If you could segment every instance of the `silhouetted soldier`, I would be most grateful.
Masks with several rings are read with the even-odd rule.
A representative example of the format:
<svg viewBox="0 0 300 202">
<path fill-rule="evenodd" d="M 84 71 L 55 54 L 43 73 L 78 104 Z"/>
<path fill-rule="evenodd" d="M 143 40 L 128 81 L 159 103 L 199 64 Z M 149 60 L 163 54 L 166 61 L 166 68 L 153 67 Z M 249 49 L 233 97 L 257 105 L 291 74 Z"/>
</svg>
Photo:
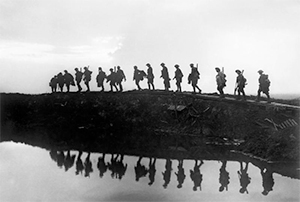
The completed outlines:
<svg viewBox="0 0 300 202">
<path fill-rule="evenodd" d="M 57 82 L 58 84 L 57 80 L 57 76 L 56 75 L 52 77 L 49 83 L 49 85 L 51 88 L 51 92 L 54 93 L 56 92 L 57 88 Z"/>
<path fill-rule="evenodd" d="M 265 74 L 264 75 L 262 70 L 259 70 L 258 72 L 260 76 L 258 82 L 259 80 L 259 87 L 257 96 L 256 101 L 260 101 L 261 92 L 262 92 L 267 96 L 268 102 L 269 104 L 270 102 L 270 98 L 269 91 L 270 81 L 268 77 L 269 76 Z"/>
<path fill-rule="evenodd" d="M 106 165 L 105 160 L 105 153 L 103 153 L 101 158 L 100 156 L 98 159 L 97 167 L 99 171 L 99 177 L 101 178 L 103 177 L 105 172 L 107 171 L 108 165 Z"/>
<path fill-rule="evenodd" d="M 117 66 L 116 79 L 116 84 L 119 85 L 119 89 L 122 93 L 123 89 L 122 84 L 123 78 L 124 80 L 125 81 L 126 81 L 126 77 L 123 71 L 120 67 L 121 66 Z"/>
<path fill-rule="evenodd" d="M 262 193 L 264 195 L 268 195 L 269 192 L 273 190 L 274 183 L 273 172 L 270 170 L 266 168 L 262 168 L 264 169 L 261 169 L 262 181 L 262 185 L 264 189 Z"/>
<path fill-rule="evenodd" d="M 65 171 L 69 171 L 67 170 L 69 169 L 74 165 L 75 155 L 72 155 L 72 157 L 69 150 L 67 153 L 67 157 L 66 155 L 64 163 Z"/>
<path fill-rule="evenodd" d="M 117 159 L 119 155 L 118 153 L 115 158 L 114 155 L 115 154 L 111 154 L 111 160 L 109 164 L 108 162 L 108 168 L 111 172 L 111 177 L 113 178 L 117 178 Z"/>
<path fill-rule="evenodd" d="M 183 75 L 181 70 L 180 69 L 178 64 L 177 63 L 174 67 L 176 68 L 175 75 L 173 79 L 173 80 L 176 79 L 176 81 L 177 91 L 175 92 L 182 92 L 181 85 Z"/>
<path fill-rule="evenodd" d="M 220 94 L 220 98 L 224 98 L 225 97 L 224 92 L 223 90 L 226 85 L 226 78 L 225 80 L 226 75 L 221 71 L 220 70 L 217 66 L 215 69 L 217 73 L 216 78 L 217 86 L 217 90 L 218 90 Z"/>
<path fill-rule="evenodd" d="M 57 163 L 57 161 L 58 155 L 56 150 L 50 150 L 50 152 L 49 153 L 52 160 Z"/>
<path fill-rule="evenodd" d="M 78 91 L 76 92 L 81 92 L 82 88 L 80 84 L 83 76 L 83 74 L 81 70 L 82 69 L 78 70 L 78 68 L 75 68 L 75 76 L 76 84 L 78 88 Z"/>
<path fill-rule="evenodd" d="M 164 63 L 161 63 L 162 68 L 161 73 L 160 79 L 161 78 L 163 78 L 164 82 L 164 86 L 166 91 L 169 91 L 170 85 L 170 79 L 169 75 L 168 70 Z"/>
<path fill-rule="evenodd" d="M 87 88 L 87 91 L 85 92 L 89 92 L 90 90 L 89 82 L 91 81 L 91 77 L 92 71 L 89 70 L 88 67 L 84 67 L 84 71 L 83 74 L 84 78 L 83 79 L 85 84 Z"/>
<path fill-rule="evenodd" d="M 57 163 L 58 167 L 62 168 L 62 167 L 64 164 L 65 156 L 63 151 L 59 151 L 57 155 Z"/>
<path fill-rule="evenodd" d="M 85 177 L 89 177 L 91 172 L 93 172 L 92 166 L 92 162 L 90 160 L 90 152 L 89 152 L 86 158 L 84 163 Z"/>
<path fill-rule="evenodd" d="M 150 156 L 149 165 L 149 172 L 148 170 L 149 174 L 149 180 L 150 180 L 148 184 L 150 186 L 154 183 L 155 179 L 156 170 L 155 166 L 156 162 L 156 158 L 154 158 L 153 162 L 151 157 Z"/>
<path fill-rule="evenodd" d="M 99 71 L 97 76 L 96 78 L 97 86 L 101 88 L 103 89 L 100 91 L 104 91 L 104 80 L 106 77 L 106 73 L 101 69 L 103 68 L 99 67 L 98 70 Z"/>
<path fill-rule="evenodd" d="M 237 75 L 236 84 L 236 88 L 238 92 L 237 100 L 241 99 L 240 98 L 240 97 L 241 92 L 243 96 L 243 100 L 246 100 L 246 96 L 244 90 L 246 83 L 246 78 L 245 78 L 240 70 L 236 70 L 235 72 L 236 72 L 238 76 Z"/>
<path fill-rule="evenodd" d="M 193 89 L 193 93 L 196 93 L 196 87 L 199 92 L 200 93 L 201 93 L 201 89 L 199 88 L 197 84 L 199 79 L 200 79 L 200 74 L 196 66 L 195 68 L 193 64 L 190 64 L 191 70 L 191 72 L 188 77 L 188 83 L 192 85 Z"/>
<path fill-rule="evenodd" d="M 200 163 L 198 166 L 198 162 L 196 159 L 195 162 L 194 169 L 192 170 L 190 170 L 190 177 L 194 183 L 193 190 L 196 191 L 198 186 L 201 192 L 202 187 L 201 189 L 201 185 L 203 178 L 203 176 L 200 171 L 200 167 L 205 163 L 201 160 L 200 159 Z"/>
<path fill-rule="evenodd" d="M 63 87 L 65 82 L 64 81 L 64 77 L 62 73 L 60 72 L 57 76 L 57 81 L 61 92 L 63 92 Z"/>
<path fill-rule="evenodd" d="M 74 81 L 74 77 L 69 73 L 68 72 L 67 70 L 64 70 L 65 74 L 64 73 L 64 78 L 65 84 L 67 88 L 67 92 L 71 91 L 70 90 L 70 85 L 75 85 Z"/>
<path fill-rule="evenodd" d="M 82 174 L 82 172 L 84 169 L 83 163 L 81 159 L 82 151 L 79 151 L 79 153 L 76 160 L 76 170 L 75 174 L 78 175 L 79 173 Z"/>
<path fill-rule="evenodd" d="M 153 70 L 150 64 L 148 63 L 145 65 L 148 67 L 147 72 L 148 85 L 148 89 L 151 90 L 151 86 L 152 86 L 152 90 L 156 90 L 155 89 L 153 82 L 154 82 L 154 77 Z"/>
<path fill-rule="evenodd" d="M 222 161 L 222 165 L 220 169 L 220 173 L 219 182 L 221 185 L 219 188 L 219 190 L 221 193 L 224 189 L 225 187 L 227 192 L 228 190 L 228 186 L 230 177 L 229 176 L 229 172 L 226 171 L 226 167 L 227 161 Z"/>
<path fill-rule="evenodd" d="M 113 69 L 114 68 L 110 68 L 110 73 L 107 77 L 107 82 L 110 82 L 110 88 L 111 88 L 110 92 L 113 92 L 113 88 L 114 86 L 117 92 L 118 90 L 118 89 L 116 85 L 116 74 Z"/>
<path fill-rule="evenodd" d="M 183 184 L 186 177 L 185 172 L 184 174 L 183 161 L 182 159 L 180 160 L 178 160 L 178 170 L 177 174 L 175 171 L 175 175 L 176 173 L 178 183 L 177 188 L 182 188 L 182 184 Z"/>
<path fill-rule="evenodd" d="M 162 173 L 164 182 L 163 187 L 166 189 L 169 183 L 170 183 L 171 177 L 172 166 L 172 162 L 169 157 L 167 160 L 166 158 L 165 170 L 166 168 L 165 172 Z"/>
<path fill-rule="evenodd" d="M 247 186 L 250 184 L 251 180 L 251 179 L 248 174 L 247 172 L 248 170 L 248 164 L 250 163 L 246 162 L 246 165 L 244 169 L 243 168 L 243 164 L 244 163 L 240 162 L 240 171 L 236 172 L 238 173 L 239 181 L 240 179 L 240 184 L 241 188 L 240 188 L 239 192 L 242 193 L 246 192 L 248 194 Z"/>
<path fill-rule="evenodd" d="M 141 88 L 139 84 L 140 80 L 141 81 L 143 77 L 141 74 L 141 72 L 136 65 L 135 67 L 134 65 L 134 70 L 133 81 L 135 81 L 135 83 L 138 88 L 138 90 L 141 90 Z"/>
<path fill-rule="evenodd" d="M 116 165 L 116 170 L 118 179 L 121 180 L 124 175 L 125 175 L 127 168 L 127 164 L 124 164 L 123 162 L 124 156 L 123 153 L 120 157 L 120 160 L 117 160 Z"/>
<path fill-rule="evenodd" d="M 135 180 L 138 181 L 140 181 L 138 180 L 142 177 L 145 177 L 147 175 L 148 171 L 144 165 L 141 165 L 141 163 L 142 157 L 139 157 L 139 158 L 135 167 L 134 166 L 135 172 Z"/>
</svg>

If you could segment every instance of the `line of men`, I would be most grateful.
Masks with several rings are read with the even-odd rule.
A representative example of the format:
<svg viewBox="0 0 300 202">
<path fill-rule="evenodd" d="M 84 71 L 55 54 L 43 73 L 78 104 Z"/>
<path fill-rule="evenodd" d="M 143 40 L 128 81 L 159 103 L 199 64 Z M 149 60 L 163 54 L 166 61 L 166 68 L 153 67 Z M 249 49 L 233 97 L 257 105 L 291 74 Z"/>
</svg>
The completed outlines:
<svg viewBox="0 0 300 202">
<path fill-rule="evenodd" d="M 118 92 L 122 92 L 123 90 L 122 82 L 127 80 L 123 70 L 119 66 L 109 69 L 110 73 L 107 76 L 100 66 L 98 69 L 98 74 L 96 77 L 97 86 L 104 92 L 104 80 L 109 83 L 111 93 L 114 89 Z M 66 70 L 64 70 L 64 74 L 60 73 L 56 75 L 51 79 L 49 84 L 51 88 L 52 92 L 57 92 L 57 85 L 62 93 L 64 85 L 66 85 L 67 91 L 69 93 L 71 85 L 75 86 L 74 77 Z M 138 90 L 143 90 L 140 86 L 140 82 L 147 78 L 148 88 L 150 90 L 155 90 L 154 83 L 154 78 L 153 69 L 149 63 L 147 63 L 147 73 L 136 66 L 132 67 L 134 68 L 133 81 L 135 81 Z M 84 67 L 84 71 L 82 73 L 82 69 L 75 68 L 75 79 L 78 89 L 77 93 L 82 91 L 81 83 L 82 79 L 87 88 L 86 92 L 90 91 L 89 83 L 91 80 L 92 71 L 89 70 L 89 67 Z M 237 70 L 235 72 L 237 73 L 236 84 L 234 91 L 234 95 L 238 92 L 236 99 L 239 100 L 246 100 L 246 95 L 244 89 L 247 84 L 247 79 L 243 76 L 243 71 Z M 269 91 L 270 81 L 267 74 L 263 74 L 263 70 L 259 70 L 258 72 L 260 76 L 258 82 L 259 80 L 259 87 L 256 101 L 260 101 L 260 97 L 262 92 L 267 95 L 268 102 L 270 102 L 270 98 Z M 197 90 L 200 95 L 202 91 L 198 85 L 198 81 L 200 78 L 200 74 L 198 70 L 198 65 L 190 64 L 191 71 L 188 77 L 188 82 L 193 88 L 193 93 L 196 93 Z M 216 77 L 217 89 L 219 93 L 220 99 L 225 97 L 223 89 L 226 87 L 226 75 L 224 72 L 224 68 L 221 69 L 217 67 L 215 69 L 217 73 Z M 170 81 L 171 79 L 169 75 L 168 69 L 164 63 L 161 63 L 160 66 L 162 67 L 160 79 L 161 77 L 163 80 L 165 91 L 169 91 L 170 87 Z M 176 84 L 177 88 L 176 92 L 182 92 L 181 83 L 184 76 L 178 64 L 173 65 L 176 69 L 174 75 L 173 80 L 176 80 Z"/>
</svg>

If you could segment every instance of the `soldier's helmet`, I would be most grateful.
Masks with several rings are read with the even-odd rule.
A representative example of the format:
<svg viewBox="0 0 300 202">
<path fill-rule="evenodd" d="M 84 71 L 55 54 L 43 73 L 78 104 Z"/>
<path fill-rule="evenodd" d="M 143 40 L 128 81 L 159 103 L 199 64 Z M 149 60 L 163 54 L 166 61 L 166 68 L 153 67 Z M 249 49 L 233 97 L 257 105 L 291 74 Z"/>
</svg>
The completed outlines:
<svg viewBox="0 0 300 202">
<path fill-rule="evenodd" d="M 263 72 L 263 70 L 259 70 L 258 73 L 262 74 Z"/>
<path fill-rule="evenodd" d="M 149 67 L 152 66 L 148 63 L 145 65 Z"/>
<path fill-rule="evenodd" d="M 216 71 L 220 71 L 220 68 L 216 67 L 215 69 Z"/>
<path fill-rule="evenodd" d="M 159 64 L 162 66 L 165 66 L 165 64 L 163 63 Z"/>
<path fill-rule="evenodd" d="M 195 65 L 192 63 L 191 62 L 190 67 L 193 67 Z"/>
<path fill-rule="evenodd" d="M 239 74 L 240 73 L 242 72 L 239 70 L 234 71 Z"/>
<path fill-rule="evenodd" d="M 177 68 L 180 66 L 177 64 L 175 64 L 174 67 Z"/>
</svg>

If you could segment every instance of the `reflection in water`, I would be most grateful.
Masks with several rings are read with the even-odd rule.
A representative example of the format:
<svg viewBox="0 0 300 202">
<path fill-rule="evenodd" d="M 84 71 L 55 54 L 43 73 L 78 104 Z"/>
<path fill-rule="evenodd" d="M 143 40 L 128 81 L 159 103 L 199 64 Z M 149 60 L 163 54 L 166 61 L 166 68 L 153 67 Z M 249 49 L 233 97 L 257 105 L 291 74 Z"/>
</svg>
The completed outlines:
<svg viewBox="0 0 300 202">
<path fill-rule="evenodd" d="M 90 173 L 94 172 L 93 171 L 92 166 L 92 162 L 90 160 L 90 152 L 89 152 L 85 160 L 84 165 L 85 177 L 90 177 Z"/>
<path fill-rule="evenodd" d="M 155 166 L 156 162 L 156 158 L 154 158 L 153 162 L 151 156 L 149 159 L 149 171 L 148 169 L 149 175 L 149 180 L 150 180 L 148 184 L 150 186 L 154 183 L 155 179 L 156 170 Z"/>
<path fill-rule="evenodd" d="M 136 181 L 140 181 L 138 180 L 142 177 L 145 177 L 147 175 L 148 171 L 145 166 L 141 164 L 142 157 L 140 156 L 134 169 L 135 169 L 135 177 Z"/>
<path fill-rule="evenodd" d="M 190 177 L 194 183 L 193 190 L 196 191 L 198 186 L 201 192 L 201 185 L 203 178 L 203 176 L 200 171 L 200 167 L 205 163 L 201 160 L 200 159 L 200 163 L 198 166 L 198 162 L 196 159 L 195 162 L 194 169 L 192 170 L 190 170 Z"/>
<path fill-rule="evenodd" d="M 164 188 L 167 188 L 168 184 L 169 184 L 171 179 L 172 163 L 171 159 L 167 158 L 169 159 L 166 159 L 165 170 L 166 171 L 162 173 L 163 175 L 164 184 L 163 185 Z"/>
<path fill-rule="evenodd" d="M 178 183 L 177 188 L 182 188 L 182 186 L 186 177 L 185 173 L 184 172 L 183 163 L 183 159 L 179 159 L 181 160 L 178 159 L 178 171 L 177 174 L 175 171 L 175 175 L 176 174 Z"/>
<path fill-rule="evenodd" d="M 79 153 L 77 157 L 76 164 L 76 170 L 75 174 L 78 175 L 80 173 L 82 176 L 82 172 L 84 169 L 83 163 L 81 159 L 82 151 L 79 151 Z"/>
<path fill-rule="evenodd" d="M 219 182 L 221 185 L 219 189 L 219 190 L 221 193 L 224 189 L 225 187 L 227 192 L 228 190 L 228 186 L 230 177 L 229 176 L 229 172 L 226 171 L 226 167 L 227 161 L 223 161 L 225 160 L 221 161 L 222 163 L 222 165 L 220 169 L 220 173 Z"/>
<path fill-rule="evenodd" d="M 98 159 L 97 167 L 99 171 L 99 176 L 101 179 L 104 175 L 104 174 L 107 170 L 108 166 L 105 162 L 105 153 L 103 153 L 101 158 L 100 156 Z"/>
<path fill-rule="evenodd" d="M 69 171 L 67 170 L 69 169 L 74 165 L 75 155 L 71 155 L 69 150 L 67 153 L 67 157 L 66 155 L 63 165 L 64 163 L 65 171 Z"/>
<path fill-rule="evenodd" d="M 244 169 L 243 167 L 243 163 L 244 162 L 240 161 L 240 171 L 236 172 L 238 173 L 239 181 L 240 179 L 240 184 L 241 188 L 240 189 L 240 193 L 242 193 L 242 194 L 246 192 L 248 194 L 247 186 L 250 184 L 251 180 L 251 179 L 248 174 L 247 172 L 248 170 L 248 164 L 250 163 L 246 162 L 246 165 Z"/>
<path fill-rule="evenodd" d="M 262 193 L 264 195 L 268 195 L 269 192 L 273 190 L 274 183 L 273 172 L 272 173 L 271 169 L 263 168 L 261 168 L 262 181 L 263 189 L 264 189 Z"/>
<path fill-rule="evenodd" d="M 56 162 L 58 167 L 68 171 L 73 166 L 76 158 L 76 168 L 75 173 L 76 175 L 84 173 L 84 177 L 90 177 L 90 175 L 93 171 L 92 163 L 90 159 L 92 153 L 88 152 L 84 162 L 84 164 L 81 159 L 83 152 L 79 150 L 77 157 L 69 151 L 66 153 L 63 151 L 50 150 L 50 155 L 51 159 Z M 110 162 L 105 162 L 106 153 L 102 153 L 98 158 L 97 167 L 99 171 L 99 177 L 102 178 L 107 171 L 110 170 L 112 179 L 117 179 L 121 180 L 125 175 L 128 165 L 124 161 L 124 154 L 111 154 Z M 135 174 L 135 181 L 139 181 L 141 177 L 146 177 L 148 174 L 149 180 L 148 185 L 150 186 L 155 182 L 156 164 L 157 159 L 149 156 L 149 170 L 141 162 L 143 158 L 141 155 L 138 159 L 134 168 Z M 243 161 L 239 160 L 239 169 L 237 172 L 240 186 L 239 193 L 243 194 L 245 193 L 249 194 L 248 186 L 251 182 L 251 179 L 248 173 L 249 161 Z M 203 179 L 203 175 L 200 168 L 204 164 L 203 160 L 194 159 L 193 169 L 190 169 L 190 175 L 191 183 L 193 183 L 193 189 L 191 190 L 197 191 L 198 187 L 201 192 L 202 188 L 201 186 Z M 269 192 L 273 190 L 274 183 L 273 172 L 269 167 L 260 165 L 259 167 L 262 180 L 263 191 L 262 192 L 263 195 L 268 195 Z M 230 182 L 229 172 L 226 170 L 227 160 L 221 160 L 222 165 L 219 171 L 219 184 L 220 182 L 219 192 L 228 191 L 228 186 Z M 166 189 L 170 183 L 172 172 L 172 160 L 168 157 L 165 161 L 164 172 L 162 172 L 163 187 Z M 186 178 L 184 167 L 184 159 L 177 159 L 178 161 L 177 171 L 175 175 L 177 179 L 177 189 L 183 188 L 183 184 Z M 252 164 L 256 166 L 259 164 Z"/>
</svg>

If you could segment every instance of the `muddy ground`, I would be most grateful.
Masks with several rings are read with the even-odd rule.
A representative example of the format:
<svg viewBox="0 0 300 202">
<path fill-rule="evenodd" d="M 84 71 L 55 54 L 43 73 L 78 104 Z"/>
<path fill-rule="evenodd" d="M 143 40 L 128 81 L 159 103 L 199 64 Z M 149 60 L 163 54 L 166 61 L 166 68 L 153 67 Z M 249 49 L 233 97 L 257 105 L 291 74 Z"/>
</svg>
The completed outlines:
<svg viewBox="0 0 300 202">
<path fill-rule="evenodd" d="M 244 154 L 254 156 L 269 161 L 299 162 L 299 110 L 276 107 L 266 104 L 259 104 L 236 101 L 230 101 L 208 98 L 190 94 L 177 94 L 158 91 L 154 92 L 144 91 L 133 91 L 121 93 L 64 93 L 35 95 L 13 94 L 1 94 L 1 141 L 7 141 L 11 140 L 29 143 L 47 148 L 51 147 L 93 151 L 155 154 L 159 155 L 160 151 L 165 151 L 184 154 L 187 159 L 206 154 L 212 158 L 213 153 L 222 153 L 234 150 Z M 276 100 L 290 104 L 295 104 L 295 101 Z"/>
</svg>

